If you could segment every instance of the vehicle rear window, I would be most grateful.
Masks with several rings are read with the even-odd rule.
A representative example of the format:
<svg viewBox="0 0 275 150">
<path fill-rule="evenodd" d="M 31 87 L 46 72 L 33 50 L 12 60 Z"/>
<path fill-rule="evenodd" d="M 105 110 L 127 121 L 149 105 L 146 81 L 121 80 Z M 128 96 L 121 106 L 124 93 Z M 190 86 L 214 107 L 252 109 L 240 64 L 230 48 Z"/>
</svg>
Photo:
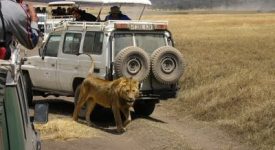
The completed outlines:
<svg viewBox="0 0 275 150">
<path fill-rule="evenodd" d="M 159 34 L 151 33 L 153 34 L 143 33 L 137 33 L 136 32 L 135 37 L 136 46 L 141 48 L 145 50 L 150 53 L 151 53 L 158 48 L 166 45 L 166 42 L 164 34 Z"/>
<path fill-rule="evenodd" d="M 100 55 L 102 52 L 103 37 L 104 37 L 102 32 L 86 32 L 83 48 L 83 52 L 86 53 L 91 54 L 95 54 Z"/>
<path fill-rule="evenodd" d="M 126 47 L 131 46 L 135 46 L 139 47 L 143 49 L 149 53 L 151 53 L 158 48 L 167 45 L 165 35 L 162 33 L 115 33 L 114 38 L 114 45 L 115 53 L 117 54 L 118 52 Z"/>
<path fill-rule="evenodd" d="M 114 44 L 115 53 L 116 53 L 125 48 L 129 46 L 133 46 L 133 34 L 129 33 L 116 33 L 114 36 L 115 39 Z"/>
</svg>

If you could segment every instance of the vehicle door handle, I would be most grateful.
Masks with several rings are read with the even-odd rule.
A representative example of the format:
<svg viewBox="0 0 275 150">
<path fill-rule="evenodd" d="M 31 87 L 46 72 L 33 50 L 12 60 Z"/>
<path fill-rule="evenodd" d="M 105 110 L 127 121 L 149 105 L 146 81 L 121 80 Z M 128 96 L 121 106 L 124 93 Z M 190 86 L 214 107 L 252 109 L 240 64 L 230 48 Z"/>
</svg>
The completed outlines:
<svg viewBox="0 0 275 150">
<path fill-rule="evenodd" d="M 55 67 L 55 64 L 51 64 L 52 67 Z"/>
<path fill-rule="evenodd" d="M 94 68 L 94 72 L 96 73 L 100 73 L 100 69 L 96 68 Z"/>
</svg>

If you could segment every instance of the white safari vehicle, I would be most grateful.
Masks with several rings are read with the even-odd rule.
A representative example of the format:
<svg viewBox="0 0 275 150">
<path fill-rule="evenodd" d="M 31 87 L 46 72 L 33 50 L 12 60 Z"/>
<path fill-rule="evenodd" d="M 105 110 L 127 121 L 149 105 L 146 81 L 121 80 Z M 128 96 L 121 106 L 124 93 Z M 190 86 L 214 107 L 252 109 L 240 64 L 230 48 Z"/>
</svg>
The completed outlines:
<svg viewBox="0 0 275 150">
<path fill-rule="evenodd" d="M 140 81 L 140 96 L 134 105 L 135 112 L 144 115 L 150 115 L 153 111 L 157 102 L 161 99 L 171 98 L 175 97 L 179 88 L 178 81 L 183 74 L 184 68 L 183 56 L 178 50 L 173 47 L 173 41 L 172 36 L 168 29 L 168 23 L 164 21 L 150 21 L 132 20 L 126 21 L 118 20 L 116 21 L 113 20 L 105 22 L 64 22 L 57 27 L 50 34 L 44 45 L 40 50 L 40 56 L 36 56 L 28 57 L 22 68 L 25 80 L 29 87 L 28 92 L 29 101 L 33 95 L 40 95 L 44 96 L 51 95 L 75 96 L 75 102 L 77 99 L 80 85 L 87 75 L 92 62 L 95 64 L 93 72 L 97 77 L 108 80 L 112 80 L 121 76 L 132 77 Z"/>
</svg>

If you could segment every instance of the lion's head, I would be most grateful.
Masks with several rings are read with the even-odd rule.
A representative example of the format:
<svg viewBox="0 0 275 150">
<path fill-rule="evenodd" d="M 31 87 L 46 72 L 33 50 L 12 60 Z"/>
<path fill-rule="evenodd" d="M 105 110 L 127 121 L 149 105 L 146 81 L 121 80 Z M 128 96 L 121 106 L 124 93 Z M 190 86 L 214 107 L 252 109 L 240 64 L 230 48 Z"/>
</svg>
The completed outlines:
<svg viewBox="0 0 275 150">
<path fill-rule="evenodd" d="M 139 83 L 138 81 L 131 78 L 122 77 L 117 80 L 117 94 L 124 102 L 130 106 L 132 106 L 134 102 L 139 96 Z"/>
</svg>

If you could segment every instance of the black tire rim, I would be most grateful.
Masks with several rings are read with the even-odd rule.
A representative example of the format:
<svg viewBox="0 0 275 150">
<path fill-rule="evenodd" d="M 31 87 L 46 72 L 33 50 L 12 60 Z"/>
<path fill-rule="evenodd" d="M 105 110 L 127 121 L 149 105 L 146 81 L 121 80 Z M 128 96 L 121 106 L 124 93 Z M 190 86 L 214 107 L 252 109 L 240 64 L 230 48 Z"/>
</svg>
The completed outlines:
<svg viewBox="0 0 275 150">
<path fill-rule="evenodd" d="M 127 72 L 132 75 L 135 75 L 139 73 L 142 68 L 142 64 L 141 63 L 138 59 L 139 58 L 132 58 L 134 59 L 130 59 L 127 64 Z"/>
<path fill-rule="evenodd" d="M 173 72 L 176 68 L 176 61 L 171 57 L 166 57 L 162 59 L 160 64 L 161 66 L 162 73 L 163 71 L 165 74 L 169 74 Z"/>
</svg>

